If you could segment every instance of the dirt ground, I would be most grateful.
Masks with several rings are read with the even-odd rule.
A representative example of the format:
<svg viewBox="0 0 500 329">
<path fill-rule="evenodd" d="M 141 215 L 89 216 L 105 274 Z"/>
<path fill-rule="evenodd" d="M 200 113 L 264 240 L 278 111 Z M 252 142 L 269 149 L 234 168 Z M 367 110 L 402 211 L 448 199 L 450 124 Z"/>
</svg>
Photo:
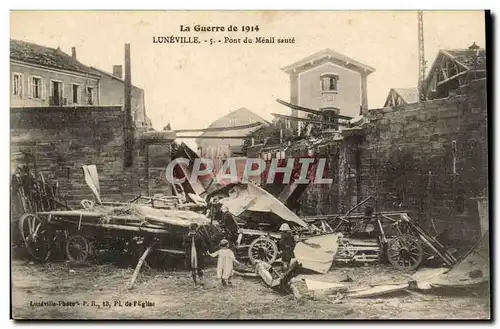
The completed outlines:
<svg viewBox="0 0 500 329">
<path fill-rule="evenodd" d="M 234 287 L 221 287 L 215 279 L 215 270 L 212 266 L 206 270 L 204 287 L 194 286 L 188 272 L 180 270 L 169 270 L 147 269 L 141 272 L 133 290 L 127 290 L 126 286 L 133 272 L 133 267 L 121 267 L 111 264 L 89 264 L 76 266 L 66 262 L 56 262 L 41 264 L 27 260 L 13 259 L 11 268 L 12 278 L 12 316 L 16 319 L 489 319 L 489 288 L 461 291 L 419 294 L 403 293 L 383 297 L 360 299 L 340 299 L 307 295 L 297 302 L 292 295 L 281 296 L 264 285 L 259 278 L 234 277 Z M 368 266 L 336 268 L 326 275 L 311 275 L 307 276 L 322 281 L 335 281 L 347 274 L 352 280 L 351 285 L 396 282 L 405 282 L 408 276 L 387 266 L 372 265 Z"/>
</svg>

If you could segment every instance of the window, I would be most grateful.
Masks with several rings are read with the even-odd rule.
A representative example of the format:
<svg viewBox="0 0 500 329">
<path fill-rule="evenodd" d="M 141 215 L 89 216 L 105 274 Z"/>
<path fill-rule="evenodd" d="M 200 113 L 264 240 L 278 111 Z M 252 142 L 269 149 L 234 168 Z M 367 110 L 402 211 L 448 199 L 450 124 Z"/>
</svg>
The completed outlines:
<svg viewBox="0 0 500 329">
<path fill-rule="evenodd" d="M 334 74 L 324 74 L 320 77 L 321 81 L 321 90 L 324 92 L 337 92 L 338 90 L 338 79 L 339 81 L 338 75 Z"/>
<path fill-rule="evenodd" d="M 94 105 L 94 88 L 89 86 L 87 88 L 87 105 Z"/>
<path fill-rule="evenodd" d="M 38 77 L 32 77 L 31 88 L 32 94 L 32 98 L 41 99 L 42 97 L 42 79 Z"/>
<path fill-rule="evenodd" d="M 63 85 L 61 81 L 51 80 L 50 85 L 51 91 L 50 95 L 49 100 L 50 105 L 59 106 L 65 105 L 65 102 L 63 89 Z"/>
<path fill-rule="evenodd" d="M 14 73 L 13 76 L 13 84 L 12 88 L 13 92 L 13 95 L 21 96 L 22 97 L 24 92 L 23 83 L 23 75 L 19 73 Z"/>
<path fill-rule="evenodd" d="M 79 100 L 79 85 L 77 84 L 73 84 L 72 87 L 72 103 L 74 104 L 78 104 Z"/>
</svg>

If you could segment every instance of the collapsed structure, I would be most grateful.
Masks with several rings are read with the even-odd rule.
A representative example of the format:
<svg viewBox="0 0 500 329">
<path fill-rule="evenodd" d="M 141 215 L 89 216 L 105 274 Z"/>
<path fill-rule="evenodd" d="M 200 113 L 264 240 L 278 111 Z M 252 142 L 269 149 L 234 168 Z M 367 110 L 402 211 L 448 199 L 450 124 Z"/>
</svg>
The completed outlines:
<svg viewBox="0 0 500 329">
<path fill-rule="evenodd" d="M 449 267 L 458 260 L 446 250 L 454 240 L 473 242 L 488 232 L 487 216 L 479 221 L 475 198 L 487 196 L 488 159 L 487 154 L 487 136 L 486 80 L 482 76 L 460 73 L 468 79 L 445 98 L 370 110 L 364 107 L 361 116 L 353 117 L 340 114 L 340 110 L 312 109 L 283 101 L 279 102 L 309 117 L 297 116 L 293 120 L 304 122 L 301 136 L 285 142 L 282 132 L 274 146 L 254 138 L 247 148 L 247 156 L 260 158 L 267 162 L 277 158 L 282 164 L 289 158 L 307 157 L 328 159 L 326 175 L 333 181 L 330 185 L 280 184 L 279 176 L 270 185 L 264 177 L 255 184 L 221 184 L 208 174 L 195 181 L 171 186 L 164 177 L 165 168 L 172 158 L 182 156 L 191 160 L 187 166 L 176 166 L 175 172 L 179 177 L 189 176 L 198 155 L 184 145 L 174 145 L 175 131 L 154 132 L 132 125 L 130 97 L 126 98 L 124 109 L 117 107 L 35 108 L 11 109 L 11 132 L 16 164 L 30 165 L 37 175 L 42 172 L 44 179 L 58 181 L 57 189 L 38 182 L 41 193 L 30 193 L 20 188 L 18 208 L 13 214 L 28 213 L 20 219 L 21 236 L 29 249 L 44 260 L 48 257 L 47 223 L 70 222 L 72 230 L 79 231 L 83 225 L 106 228 L 109 224 L 130 231 L 171 234 L 172 217 L 180 220 L 172 226 L 186 227 L 191 219 L 185 210 L 210 228 L 214 222 L 202 213 L 215 204 L 225 204 L 233 215 L 242 221 L 240 242 L 251 264 L 263 260 L 270 265 L 279 259 L 277 228 L 283 221 L 294 225 L 299 237 L 296 255 L 302 266 L 320 273 L 328 271 L 333 261 L 377 262 L 385 258 L 393 265 L 404 270 L 417 268 L 429 255 L 424 246 Z M 149 203 L 138 208 L 140 214 L 112 215 L 113 219 L 127 223 L 110 223 L 91 203 L 79 201 L 95 197 L 101 204 L 100 193 L 114 201 L 113 206 L 130 205 L 140 193 Z M 101 178 L 98 190 L 86 187 L 80 168 L 89 164 L 96 164 Z M 338 82 L 338 76 L 322 76 L 322 86 L 328 101 Z M 77 237 L 64 242 L 69 251 L 75 244 L 86 246 L 87 256 L 92 248 L 78 233 Z M 388 235 L 381 220 L 389 218 L 399 231 Z M 369 236 L 357 240 L 345 235 L 356 230 Z M 372 210 L 355 211 L 370 198 Z M 183 253 L 170 245 L 157 248 L 172 253 Z M 38 199 L 26 205 L 27 195 L 36 196 L 43 195 L 42 202 Z M 54 213 L 56 207 L 84 208 Z M 158 211 L 157 201 L 175 212 Z M 130 67 L 126 71 L 125 87 L 130 88 Z M 322 61 L 335 61 L 329 52 Z M 291 117 L 276 115 L 285 124 Z M 55 196 L 64 193 L 67 203 Z M 137 268 L 148 254 L 145 250 Z M 176 202 L 169 204 L 172 194 Z"/>
</svg>

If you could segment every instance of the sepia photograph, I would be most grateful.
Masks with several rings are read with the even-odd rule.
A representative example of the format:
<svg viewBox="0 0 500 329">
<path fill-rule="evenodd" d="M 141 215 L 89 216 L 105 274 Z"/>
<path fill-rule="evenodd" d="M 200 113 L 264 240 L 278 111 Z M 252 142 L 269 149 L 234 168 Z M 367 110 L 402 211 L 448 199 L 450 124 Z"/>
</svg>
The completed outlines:
<svg viewBox="0 0 500 329">
<path fill-rule="evenodd" d="M 9 75 L 10 125 L 10 319 L 17 320 L 492 320 L 489 215 L 489 136 L 491 64 L 491 12 L 483 10 L 288 11 L 284 10 L 239 11 L 135 10 L 11 10 L 10 14 Z"/>
</svg>

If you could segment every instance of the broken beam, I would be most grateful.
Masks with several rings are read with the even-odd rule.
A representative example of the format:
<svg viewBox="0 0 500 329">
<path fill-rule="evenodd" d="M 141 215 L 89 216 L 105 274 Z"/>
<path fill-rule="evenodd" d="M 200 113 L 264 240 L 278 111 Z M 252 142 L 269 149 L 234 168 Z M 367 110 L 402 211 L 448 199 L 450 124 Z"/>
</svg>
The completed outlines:
<svg viewBox="0 0 500 329">
<path fill-rule="evenodd" d="M 279 118 L 283 118 L 296 121 L 300 121 L 317 124 L 321 124 L 329 126 L 347 126 L 347 124 L 343 123 L 332 122 L 324 121 L 313 120 L 309 119 L 291 116 L 273 113 L 270 113 L 274 116 Z"/>
<path fill-rule="evenodd" d="M 291 108 L 293 109 L 318 115 L 326 115 L 323 111 L 311 109 L 296 105 L 277 99 L 276 101 L 281 104 Z M 329 113 L 328 116 L 348 120 L 352 119 L 352 117 L 336 114 L 333 115 Z"/>
<path fill-rule="evenodd" d="M 468 71 L 463 71 L 455 75 L 441 81 L 436 84 L 439 86 L 440 86 L 452 80 L 470 73 L 481 72 L 485 72 L 485 70 L 472 70 Z"/>
<path fill-rule="evenodd" d="M 185 129 L 173 130 L 177 133 L 196 132 L 201 132 L 222 131 L 226 131 L 243 129 L 247 129 L 262 126 L 263 124 L 259 122 L 258 122 L 250 124 L 237 126 L 229 127 L 206 128 L 202 129 Z"/>
<path fill-rule="evenodd" d="M 438 82 L 437 85 L 440 86 L 446 83 L 463 75 L 469 72 L 467 71 L 463 71 L 453 76 L 446 78 L 445 79 Z"/>
<path fill-rule="evenodd" d="M 129 290 L 132 289 L 135 282 L 142 266 L 146 259 L 148 255 L 151 251 L 153 247 L 152 246 L 148 246 L 146 250 L 144 252 L 142 256 L 139 260 L 136 267 L 132 277 L 127 287 Z"/>
<path fill-rule="evenodd" d="M 193 136 L 189 135 L 187 136 L 176 136 L 176 138 L 181 139 L 185 138 L 202 139 L 244 139 L 248 136 L 244 135 L 246 136 Z"/>
</svg>

